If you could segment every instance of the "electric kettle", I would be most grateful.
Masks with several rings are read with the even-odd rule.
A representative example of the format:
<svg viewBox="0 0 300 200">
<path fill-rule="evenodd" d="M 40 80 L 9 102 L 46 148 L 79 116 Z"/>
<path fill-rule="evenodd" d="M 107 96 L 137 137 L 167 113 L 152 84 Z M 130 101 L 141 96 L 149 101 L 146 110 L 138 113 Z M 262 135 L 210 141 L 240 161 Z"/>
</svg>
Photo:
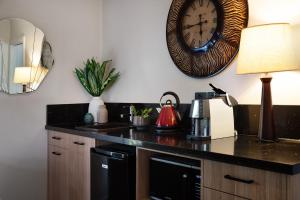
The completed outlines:
<svg viewBox="0 0 300 200">
<path fill-rule="evenodd" d="M 159 116 L 156 122 L 156 128 L 161 129 L 172 129 L 176 128 L 179 124 L 180 118 L 179 113 L 176 111 L 178 110 L 180 105 L 180 101 L 178 96 L 176 93 L 169 91 L 170 92 L 165 92 L 160 99 L 160 103 L 161 109 Z M 170 95 L 174 97 L 176 101 L 176 108 L 173 103 L 170 99 L 166 100 L 165 104 L 163 106 L 162 103 L 162 98 L 167 95 Z"/>
</svg>

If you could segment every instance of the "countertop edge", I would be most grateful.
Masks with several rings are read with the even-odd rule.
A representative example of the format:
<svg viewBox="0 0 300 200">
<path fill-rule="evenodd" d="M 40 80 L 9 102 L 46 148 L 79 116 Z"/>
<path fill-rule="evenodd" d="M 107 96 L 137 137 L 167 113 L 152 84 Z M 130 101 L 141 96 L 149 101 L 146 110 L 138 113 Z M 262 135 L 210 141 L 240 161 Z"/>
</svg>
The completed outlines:
<svg viewBox="0 0 300 200">
<path fill-rule="evenodd" d="M 164 151 L 170 153 L 174 153 L 197 158 L 210 160 L 222 162 L 247 167 L 264 170 L 291 175 L 300 174 L 300 164 L 286 164 L 267 161 L 243 157 L 229 155 L 212 152 L 200 151 L 193 151 L 193 150 L 176 147 L 173 147 L 165 145 L 155 144 L 145 141 L 141 141 L 135 140 L 134 142 L 130 139 L 102 134 L 97 133 L 93 132 L 83 131 L 66 128 L 59 127 L 50 125 L 46 125 L 45 128 L 46 130 L 55 131 L 86 137 L 94 138 L 94 139 L 103 141 L 110 142 L 147 148 L 160 151 Z"/>
</svg>

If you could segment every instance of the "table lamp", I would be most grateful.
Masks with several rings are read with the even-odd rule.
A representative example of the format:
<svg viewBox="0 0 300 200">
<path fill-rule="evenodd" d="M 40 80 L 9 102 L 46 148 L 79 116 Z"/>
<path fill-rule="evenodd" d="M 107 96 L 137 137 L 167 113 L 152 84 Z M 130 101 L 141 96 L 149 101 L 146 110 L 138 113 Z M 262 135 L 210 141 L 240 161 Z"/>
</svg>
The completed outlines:
<svg viewBox="0 0 300 200">
<path fill-rule="evenodd" d="M 296 60 L 293 46 L 291 26 L 286 23 L 277 23 L 273 24 L 269 24 L 250 27 L 242 30 L 239 55 L 238 59 L 237 74 L 241 74 L 264 73 L 261 78 L 262 84 L 262 90 L 260 114 L 258 136 L 261 141 L 276 141 L 276 136 L 274 128 L 272 103 L 271 88 L 271 83 L 272 77 L 267 73 L 272 72 L 295 70 L 299 69 Z"/>
<path fill-rule="evenodd" d="M 23 92 L 26 92 L 26 85 L 30 82 L 31 68 L 32 67 L 16 67 L 14 73 L 14 83 L 21 84 L 22 84 L 23 88 Z"/>
</svg>

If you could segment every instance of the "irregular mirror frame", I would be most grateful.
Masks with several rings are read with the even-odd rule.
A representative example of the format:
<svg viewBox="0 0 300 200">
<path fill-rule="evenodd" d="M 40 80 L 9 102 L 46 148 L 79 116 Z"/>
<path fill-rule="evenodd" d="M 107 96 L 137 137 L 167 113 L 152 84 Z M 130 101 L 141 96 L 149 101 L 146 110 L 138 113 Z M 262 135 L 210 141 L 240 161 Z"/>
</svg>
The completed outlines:
<svg viewBox="0 0 300 200">
<path fill-rule="evenodd" d="M 34 91 L 38 88 L 54 64 L 51 45 L 46 41 L 44 33 L 38 28 L 31 23 L 25 20 L 16 18 L 10 18 L 8 19 L 4 19 L 0 21 L 0 91 L 10 94 L 15 94 L 26 93 Z"/>
</svg>

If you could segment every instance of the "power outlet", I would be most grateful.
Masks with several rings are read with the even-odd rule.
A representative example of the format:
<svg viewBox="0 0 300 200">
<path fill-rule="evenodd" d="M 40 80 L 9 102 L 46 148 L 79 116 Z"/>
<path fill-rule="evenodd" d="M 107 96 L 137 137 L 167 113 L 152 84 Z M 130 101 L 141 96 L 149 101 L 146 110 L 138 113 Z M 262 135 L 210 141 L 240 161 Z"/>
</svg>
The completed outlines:
<svg viewBox="0 0 300 200">
<path fill-rule="evenodd" d="M 159 114 L 161 110 L 161 109 L 159 106 L 157 109 L 156 107 L 156 110 Z M 0 200 L 1 200 L 1 199 L 0 198 Z"/>
</svg>

